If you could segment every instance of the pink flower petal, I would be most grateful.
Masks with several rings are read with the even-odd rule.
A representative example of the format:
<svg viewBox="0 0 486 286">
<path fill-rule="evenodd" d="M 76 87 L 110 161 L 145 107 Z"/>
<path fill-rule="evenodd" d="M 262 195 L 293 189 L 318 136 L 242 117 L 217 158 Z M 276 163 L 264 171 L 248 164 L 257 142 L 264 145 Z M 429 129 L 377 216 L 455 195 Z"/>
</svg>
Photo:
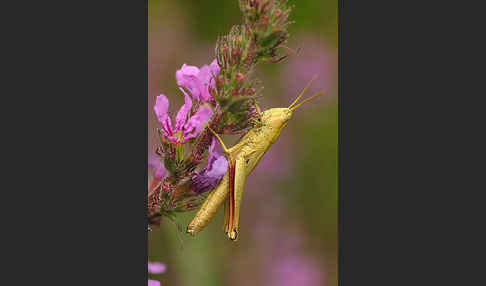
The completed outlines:
<svg viewBox="0 0 486 286">
<path fill-rule="evenodd" d="M 195 66 L 191 66 L 184 64 L 183 64 L 181 68 L 182 69 L 177 70 L 176 73 L 176 78 L 177 82 L 182 81 L 183 81 L 185 76 L 197 76 L 199 72 L 199 68 Z"/>
<path fill-rule="evenodd" d="M 200 96 L 201 100 L 205 102 L 209 102 L 211 100 L 211 96 L 209 92 L 209 84 L 212 78 L 211 72 L 209 66 L 205 65 L 201 68 L 198 78 L 199 84 L 201 88 L 200 92 Z"/>
<path fill-rule="evenodd" d="M 200 132 L 202 128 L 203 125 L 207 122 L 210 117 L 213 111 L 209 108 L 204 106 L 201 106 L 198 110 L 188 121 L 184 127 L 185 140 L 196 137 Z"/>
<path fill-rule="evenodd" d="M 208 66 L 209 65 L 204 65 L 200 70 L 198 77 L 202 89 L 200 93 L 200 96 L 203 101 L 208 102 L 212 99 L 211 95 L 209 92 L 209 88 L 213 89 L 215 86 L 215 82 L 214 78 L 219 74 L 220 69 L 216 59 Z"/>
<path fill-rule="evenodd" d="M 211 100 L 211 96 L 209 92 L 209 87 L 214 88 L 215 83 L 214 78 L 219 74 L 220 68 L 216 60 L 214 60 L 209 66 L 207 65 L 202 66 L 201 69 L 194 66 L 189 66 L 185 64 L 176 72 L 176 78 L 178 85 L 187 89 L 192 95 L 193 99 L 200 100 L 205 102 L 209 102 Z"/>
<path fill-rule="evenodd" d="M 198 75 L 198 80 L 202 83 L 207 86 L 208 85 L 210 80 L 212 76 L 211 74 L 210 67 L 207 65 L 203 65 L 205 66 L 202 66 Z"/>
<path fill-rule="evenodd" d="M 198 79 L 198 75 L 200 71 L 197 67 L 193 66 L 189 66 L 184 63 L 180 70 L 176 70 L 176 80 L 178 85 L 184 87 L 189 90 L 193 98 L 199 100 L 200 98 L 200 93 L 201 87 Z"/>
<path fill-rule="evenodd" d="M 148 262 L 148 272 L 152 274 L 161 274 L 165 272 L 166 270 L 166 265 L 162 263 L 158 262 Z"/>
<path fill-rule="evenodd" d="M 220 69 L 220 68 L 216 59 L 215 58 L 211 64 L 210 63 L 210 68 L 211 72 L 214 76 L 215 77 L 219 75 Z"/>
<path fill-rule="evenodd" d="M 169 102 L 167 98 L 164 94 L 160 94 L 156 99 L 156 103 L 154 106 L 154 110 L 159 120 L 167 115 L 168 108 L 169 106 Z"/>
<path fill-rule="evenodd" d="M 166 96 L 162 94 L 160 94 L 156 99 L 156 103 L 154 106 L 154 110 L 158 119 L 162 126 L 162 130 L 165 134 L 167 136 L 172 136 L 173 131 L 172 130 L 171 121 L 167 113 L 169 105 L 169 102 Z"/>
<path fill-rule="evenodd" d="M 188 114 L 192 107 L 192 101 L 189 95 L 181 88 L 179 89 L 184 93 L 185 97 L 185 103 L 180 109 L 177 114 L 176 119 L 176 125 L 175 129 L 178 131 L 182 130 L 183 127 L 186 122 L 187 118 L 187 114 Z"/>
</svg>

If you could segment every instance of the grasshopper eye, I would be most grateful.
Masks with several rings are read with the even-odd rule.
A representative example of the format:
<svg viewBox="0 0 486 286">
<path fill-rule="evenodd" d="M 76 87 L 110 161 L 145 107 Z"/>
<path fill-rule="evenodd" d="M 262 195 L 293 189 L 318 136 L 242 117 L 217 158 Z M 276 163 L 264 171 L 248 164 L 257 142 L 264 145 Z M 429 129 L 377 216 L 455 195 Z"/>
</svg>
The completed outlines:
<svg viewBox="0 0 486 286">
<path fill-rule="evenodd" d="M 258 126 L 261 126 L 262 124 L 262 122 L 261 117 L 257 117 L 252 119 L 253 123 L 254 124 Z"/>
</svg>

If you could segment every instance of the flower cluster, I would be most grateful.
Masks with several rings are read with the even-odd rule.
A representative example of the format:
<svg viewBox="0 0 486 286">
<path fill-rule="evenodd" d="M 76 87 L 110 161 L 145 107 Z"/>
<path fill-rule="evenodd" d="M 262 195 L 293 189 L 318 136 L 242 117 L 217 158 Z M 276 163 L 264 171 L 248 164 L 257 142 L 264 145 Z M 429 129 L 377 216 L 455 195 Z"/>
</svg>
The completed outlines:
<svg viewBox="0 0 486 286">
<path fill-rule="evenodd" d="M 209 66 L 205 65 L 200 69 L 194 66 L 188 66 L 184 64 L 181 69 L 176 72 L 176 79 L 178 85 L 186 88 L 192 95 L 196 99 L 205 102 L 212 102 L 211 92 L 214 88 L 215 84 L 215 77 L 219 75 L 220 69 L 218 63 L 215 59 Z"/>
<path fill-rule="evenodd" d="M 262 88 L 257 88 L 258 82 L 252 79 L 252 73 L 256 65 L 260 62 L 279 62 L 291 54 L 279 55 L 277 51 L 281 48 L 290 49 L 283 45 L 287 40 L 288 36 L 287 27 L 290 23 L 287 19 L 291 9 L 287 6 L 286 1 L 264 0 L 240 0 L 240 8 L 243 13 L 243 24 L 232 28 L 229 34 L 219 37 L 216 46 L 216 57 L 221 70 L 220 74 L 216 81 L 216 86 L 214 90 L 214 96 L 221 107 L 226 110 L 219 130 L 227 134 L 234 134 L 251 127 L 251 120 L 255 115 L 251 103 L 260 95 Z"/>
<path fill-rule="evenodd" d="M 200 195 L 215 186 L 226 172 L 227 166 L 226 158 L 217 150 L 215 141 L 201 153 L 208 153 L 206 166 L 199 172 L 194 168 L 203 160 L 186 154 L 186 149 L 194 149 L 196 139 L 201 137 L 201 132 L 213 114 L 215 103 L 211 93 L 215 86 L 215 79 L 221 70 L 215 59 L 210 65 L 205 65 L 201 68 L 184 64 L 176 73 L 176 79 L 180 90 L 184 95 L 184 103 L 176 114 L 174 124 L 169 114 L 169 100 L 164 94 L 160 94 L 157 98 L 153 109 L 161 126 L 159 130 L 162 145 L 158 153 L 161 157 L 149 159 L 149 164 L 152 168 L 154 173 L 149 184 L 149 208 L 152 207 L 152 213 L 158 215 L 161 211 L 167 213 L 177 211 L 185 211 L 197 207 L 203 198 L 199 197 L 194 198 L 194 194 Z M 184 178 L 189 178 L 188 182 Z"/>
<path fill-rule="evenodd" d="M 155 107 L 154 105 L 154 110 L 162 127 L 162 131 L 167 139 L 172 142 L 178 144 L 183 143 L 189 139 L 196 137 L 200 132 L 204 123 L 208 120 L 211 115 L 212 111 L 210 108 L 201 105 L 193 115 L 189 117 L 188 115 L 194 105 L 191 98 L 182 88 L 180 89 L 185 95 L 185 104 L 180 108 L 175 119 L 176 123 L 175 128 L 173 128 L 168 113 L 169 102 L 166 96 L 162 94 L 157 97 Z"/>
<path fill-rule="evenodd" d="M 287 20 L 291 9 L 285 1 L 263 0 L 240 0 L 240 8 L 244 16 L 244 23 L 252 33 L 254 36 L 256 52 L 257 57 L 274 62 L 278 62 L 289 55 L 281 56 L 277 56 L 277 49 L 280 48 L 283 43 L 285 43 L 289 35 L 287 31 L 287 26 L 292 23 Z"/>
<path fill-rule="evenodd" d="M 243 14 L 243 24 L 233 27 L 229 34 L 219 37 L 215 48 L 216 58 L 210 64 L 199 67 L 183 64 L 175 75 L 179 89 L 184 96 L 184 102 L 173 119 L 169 112 L 169 98 L 161 93 L 156 100 L 154 111 L 160 124 L 159 132 L 161 145 L 155 151 L 159 157 L 151 161 L 154 172 L 149 183 L 148 200 L 148 216 L 150 225 L 157 225 L 162 215 L 174 221 L 175 213 L 196 209 L 202 202 L 210 190 L 214 189 L 227 171 L 228 163 L 224 155 L 219 151 L 217 142 L 209 128 L 220 134 L 242 134 L 254 125 L 256 114 L 255 101 L 261 94 L 262 88 L 252 75 L 255 67 L 259 62 L 277 62 L 286 57 L 279 55 L 277 51 L 288 38 L 287 26 L 290 9 L 283 0 L 240 0 L 240 7 Z"/>
</svg>

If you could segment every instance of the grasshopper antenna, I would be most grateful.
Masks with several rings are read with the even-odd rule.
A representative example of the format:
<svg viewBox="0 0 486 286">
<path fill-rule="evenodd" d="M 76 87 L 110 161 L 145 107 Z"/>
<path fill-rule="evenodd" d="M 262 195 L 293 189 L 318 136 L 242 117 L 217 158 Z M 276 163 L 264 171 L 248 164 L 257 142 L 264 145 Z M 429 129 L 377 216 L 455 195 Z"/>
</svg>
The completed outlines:
<svg viewBox="0 0 486 286">
<path fill-rule="evenodd" d="M 311 85 L 317 77 L 317 75 L 314 75 L 312 79 L 310 81 L 301 92 L 295 100 L 288 108 L 292 110 L 291 107 L 299 101 L 299 100 L 306 91 Z"/>
<path fill-rule="evenodd" d="M 255 99 L 253 99 L 253 103 L 257 112 L 259 117 L 260 117 L 261 119 L 262 115 L 260 108 L 259 108 Z"/>
<path fill-rule="evenodd" d="M 303 104 L 314 99 L 315 98 L 325 93 L 322 91 L 321 91 L 317 93 L 308 98 L 307 98 L 301 102 L 297 105 L 291 108 L 288 108 L 292 111 L 296 109 L 302 105 Z"/>
</svg>

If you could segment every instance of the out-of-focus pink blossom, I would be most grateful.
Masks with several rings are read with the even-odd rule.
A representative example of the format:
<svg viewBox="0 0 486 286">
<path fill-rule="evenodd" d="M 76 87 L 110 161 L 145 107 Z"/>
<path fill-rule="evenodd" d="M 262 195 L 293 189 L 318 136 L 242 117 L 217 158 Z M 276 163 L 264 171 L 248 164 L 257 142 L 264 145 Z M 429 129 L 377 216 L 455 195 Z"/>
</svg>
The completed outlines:
<svg viewBox="0 0 486 286">
<path fill-rule="evenodd" d="M 160 158 L 155 156 L 151 156 L 148 161 L 149 170 L 149 174 L 148 179 L 149 177 L 148 186 L 148 191 L 149 193 L 156 188 L 165 177 L 167 175 L 167 171 L 164 166 Z"/>
<path fill-rule="evenodd" d="M 166 269 L 166 265 L 160 262 L 148 262 L 148 272 L 152 274 L 160 274 L 165 273 Z"/>
<path fill-rule="evenodd" d="M 158 281 L 149 279 L 148 282 L 148 286 L 159 286 L 162 284 Z"/>
<path fill-rule="evenodd" d="M 313 84 L 308 90 L 309 95 L 319 91 L 324 90 L 324 96 L 329 96 L 332 89 L 335 83 L 335 76 L 337 73 L 337 64 L 335 51 L 325 45 L 325 41 L 316 37 L 305 37 L 298 40 L 298 46 L 302 47 L 302 51 L 298 54 L 289 58 L 289 62 L 285 64 L 282 81 L 286 87 L 286 92 L 291 99 L 294 99 L 300 90 L 315 76 L 317 77 Z"/>
<path fill-rule="evenodd" d="M 150 262 L 149 260 L 148 265 L 148 273 L 153 274 L 160 274 L 165 273 L 166 269 L 166 265 L 160 262 Z M 160 286 L 161 284 L 159 281 L 155 280 L 148 279 L 148 286 Z"/>
<path fill-rule="evenodd" d="M 216 138 L 213 136 L 211 145 L 210 145 L 207 165 L 195 176 L 192 179 L 192 189 L 199 193 L 203 193 L 216 187 L 220 180 L 224 175 L 227 172 L 228 164 L 226 159 L 219 149 L 217 145 Z"/>
<path fill-rule="evenodd" d="M 202 66 L 200 69 L 195 66 L 191 66 L 184 64 L 180 69 L 176 71 L 176 78 L 178 85 L 185 88 L 190 91 L 193 98 L 204 102 L 209 102 L 212 98 L 209 90 L 214 88 L 215 83 L 214 78 L 219 74 L 220 68 L 218 64 L 216 58 L 209 66 L 207 65 Z"/>
<path fill-rule="evenodd" d="M 262 265 L 263 269 L 261 274 L 262 284 L 272 286 L 295 286 L 299 285 L 314 286 L 319 286 L 324 285 L 325 274 L 325 270 L 322 264 L 316 258 L 313 254 L 306 251 L 306 237 L 300 226 L 296 222 L 292 222 L 285 218 L 285 225 L 282 221 L 281 211 L 285 211 L 285 207 L 282 203 L 280 198 L 270 197 L 265 200 L 265 207 L 259 215 L 260 219 L 253 225 L 253 233 L 255 241 L 260 245 L 260 249 L 265 249 L 265 257 L 272 257 Z"/>
<path fill-rule="evenodd" d="M 275 286 L 299 286 L 303 285 L 310 286 L 319 286 L 323 285 L 323 279 L 322 268 L 310 258 L 302 255 L 296 255 L 287 257 L 277 258 L 275 263 L 272 267 L 272 271 L 270 275 L 270 282 L 266 285 Z"/>
<path fill-rule="evenodd" d="M 167 172 L 162 162 L 158 157 L 153 156 L 149 158 L 148 163 L 149 167 L 153 168 L 153 175 L 155 179 L 160 180 L 164 178 L 167 174 Z"/>
<path fill-rule="evenodd" d="M 205 106 L 200 106 L 198 110 L 189 119 L 188 116 L 192 106 L 192 99 L 185 91 L 181 89 L 185 96 L 185 104 L 181 107 L 176 116 L 176 125 L 173 129 L 171 120 L 168 114 L 169 101 L 165 95 L 161 94 L 157 97 L 154 109 L 158 119 L 162 126 L 162 131 L 167 139 L 175 143 L 182 143 L 189 139 L 196 137 L 200 132 L 203 126 L 208 120 L 212 114 L 212 110 Z"/>
</svg>

